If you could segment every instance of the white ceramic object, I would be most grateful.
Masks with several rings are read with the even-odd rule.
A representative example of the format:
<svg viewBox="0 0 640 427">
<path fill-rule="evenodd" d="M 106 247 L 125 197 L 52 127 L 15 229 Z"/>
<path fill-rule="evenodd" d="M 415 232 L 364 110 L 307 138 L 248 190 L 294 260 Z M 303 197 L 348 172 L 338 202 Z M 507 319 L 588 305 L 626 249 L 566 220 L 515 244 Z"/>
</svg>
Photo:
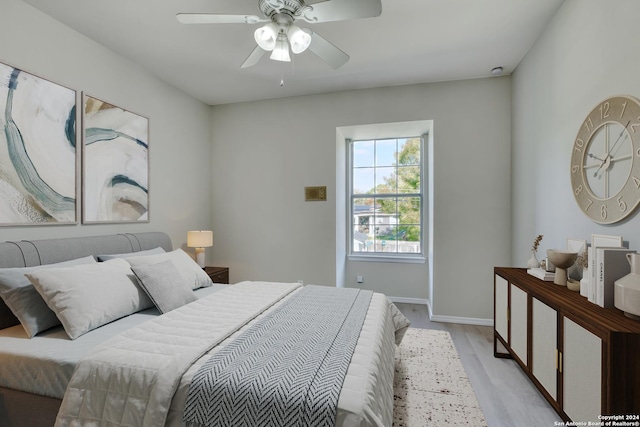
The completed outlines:
<svg viewBox="0 0 640 427">
<path fill-rule="evenodd" d="M 540 263 L 537 258 L 536 256 L 536 252 L 532 251 L 531 250 L 531 255 L 527 262 L 527 267 L 530 268 L 538 268 L 540 267 Z"/>
<path fill-rule="evenodd" d="M 640 319 L 640 253 L 627 253 L 626 255 L 631 267 L 631 273 L 614 282 L 614 303 L 615 307 L 623 311 L 626 316 L 636 319 Z"/>
<path fill-rule="evenodd" d="M 578 292 L 580 291 L 581 283 L 581 282 L 576 280 L 570 279 L 568 279 L 567 282 L 567 288 L 572 291 Z"/>
<path fill-rule="evenodd" d="M 547 256 L 549 260 L 555 267 L 555 272 L 554 283 L 563 286 L 567 286 L 567 269 L 573 265 L 577 258 L 577 252 L 573 252 L 564 250 L 557 250 L 547 249 Z"/>
</svg>

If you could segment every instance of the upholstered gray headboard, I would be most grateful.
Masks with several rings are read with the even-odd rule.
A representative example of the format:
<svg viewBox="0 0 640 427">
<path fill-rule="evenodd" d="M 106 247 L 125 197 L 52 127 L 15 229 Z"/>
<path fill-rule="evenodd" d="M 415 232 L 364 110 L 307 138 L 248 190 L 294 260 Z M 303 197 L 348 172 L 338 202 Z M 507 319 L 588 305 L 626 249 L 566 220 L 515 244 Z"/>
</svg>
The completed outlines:
<svg viewBox="0 0 640 427">
<path fill-rule="evenodd" d="M 130 233 L 111 235 L 50 239 L 36 240 L 8 241 L 0 244 L 0 268 L 17 267 L 25 267 L 55 263 L 91 255 L 95 256 L 100 255 L 134 252 L 161 247 L 166 251 L 172 251 L 172 244 L 168 235 L 162 232 L 144 232 L 142 233 Z M 5 304 L 0 299 L 0 329 L 15 325 L 19 323 Z"/>
</svg>

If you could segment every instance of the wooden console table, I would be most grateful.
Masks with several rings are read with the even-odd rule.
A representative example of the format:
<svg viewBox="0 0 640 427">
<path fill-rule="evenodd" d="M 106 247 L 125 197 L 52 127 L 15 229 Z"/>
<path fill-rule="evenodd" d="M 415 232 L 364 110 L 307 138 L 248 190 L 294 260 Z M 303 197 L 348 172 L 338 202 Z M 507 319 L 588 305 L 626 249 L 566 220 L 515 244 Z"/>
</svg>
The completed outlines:
<svg viewBox="0 0 640 427">
<path fill-rule="evenodd" d="M 564 420 L 578 422 L 598 422 L 601 415 L 623 415 L 624 421 L 639 421 L 640 407 L 640 321 L 629 319 L 618 309 L 601 307 L 588 301 L 578 293 L 553 283 L 540 280 L 526 273 L 526 269 L 494 267 L 494 357 L 512 357 Z"/>
</svg>

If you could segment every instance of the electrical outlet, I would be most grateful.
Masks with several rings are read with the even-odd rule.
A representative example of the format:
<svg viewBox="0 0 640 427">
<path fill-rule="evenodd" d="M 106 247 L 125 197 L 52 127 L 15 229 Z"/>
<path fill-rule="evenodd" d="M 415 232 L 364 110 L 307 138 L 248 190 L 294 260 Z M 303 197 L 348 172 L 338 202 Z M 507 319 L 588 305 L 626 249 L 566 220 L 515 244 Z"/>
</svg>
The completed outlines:
<svg viewBox="0 0 640 427">
<path fill-rule="evenodd" d="M 357 283 L 363 283 L 364 281 L 364 276 L 360 275 L 357 275 L 356 280 L 357 278 Z"/>
</svg>

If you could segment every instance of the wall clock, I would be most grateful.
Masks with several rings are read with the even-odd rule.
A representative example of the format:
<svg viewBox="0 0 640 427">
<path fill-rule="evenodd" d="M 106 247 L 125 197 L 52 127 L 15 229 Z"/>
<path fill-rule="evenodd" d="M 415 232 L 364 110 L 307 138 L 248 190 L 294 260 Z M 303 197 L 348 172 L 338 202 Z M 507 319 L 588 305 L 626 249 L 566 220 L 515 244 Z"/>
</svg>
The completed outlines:
<svg viewBox="0 0 640 427">
<path fill-rule="evenodd" d="M 612 224 L 627 218 L 640 203 L 640 101 L 630 96 L 615 96 L 606 99 L 593 108 L 581 125 L 574 143 L 570 166 L 572 190 L 579 207 L 593 221 L 602 224 Z"/>
</svg>

